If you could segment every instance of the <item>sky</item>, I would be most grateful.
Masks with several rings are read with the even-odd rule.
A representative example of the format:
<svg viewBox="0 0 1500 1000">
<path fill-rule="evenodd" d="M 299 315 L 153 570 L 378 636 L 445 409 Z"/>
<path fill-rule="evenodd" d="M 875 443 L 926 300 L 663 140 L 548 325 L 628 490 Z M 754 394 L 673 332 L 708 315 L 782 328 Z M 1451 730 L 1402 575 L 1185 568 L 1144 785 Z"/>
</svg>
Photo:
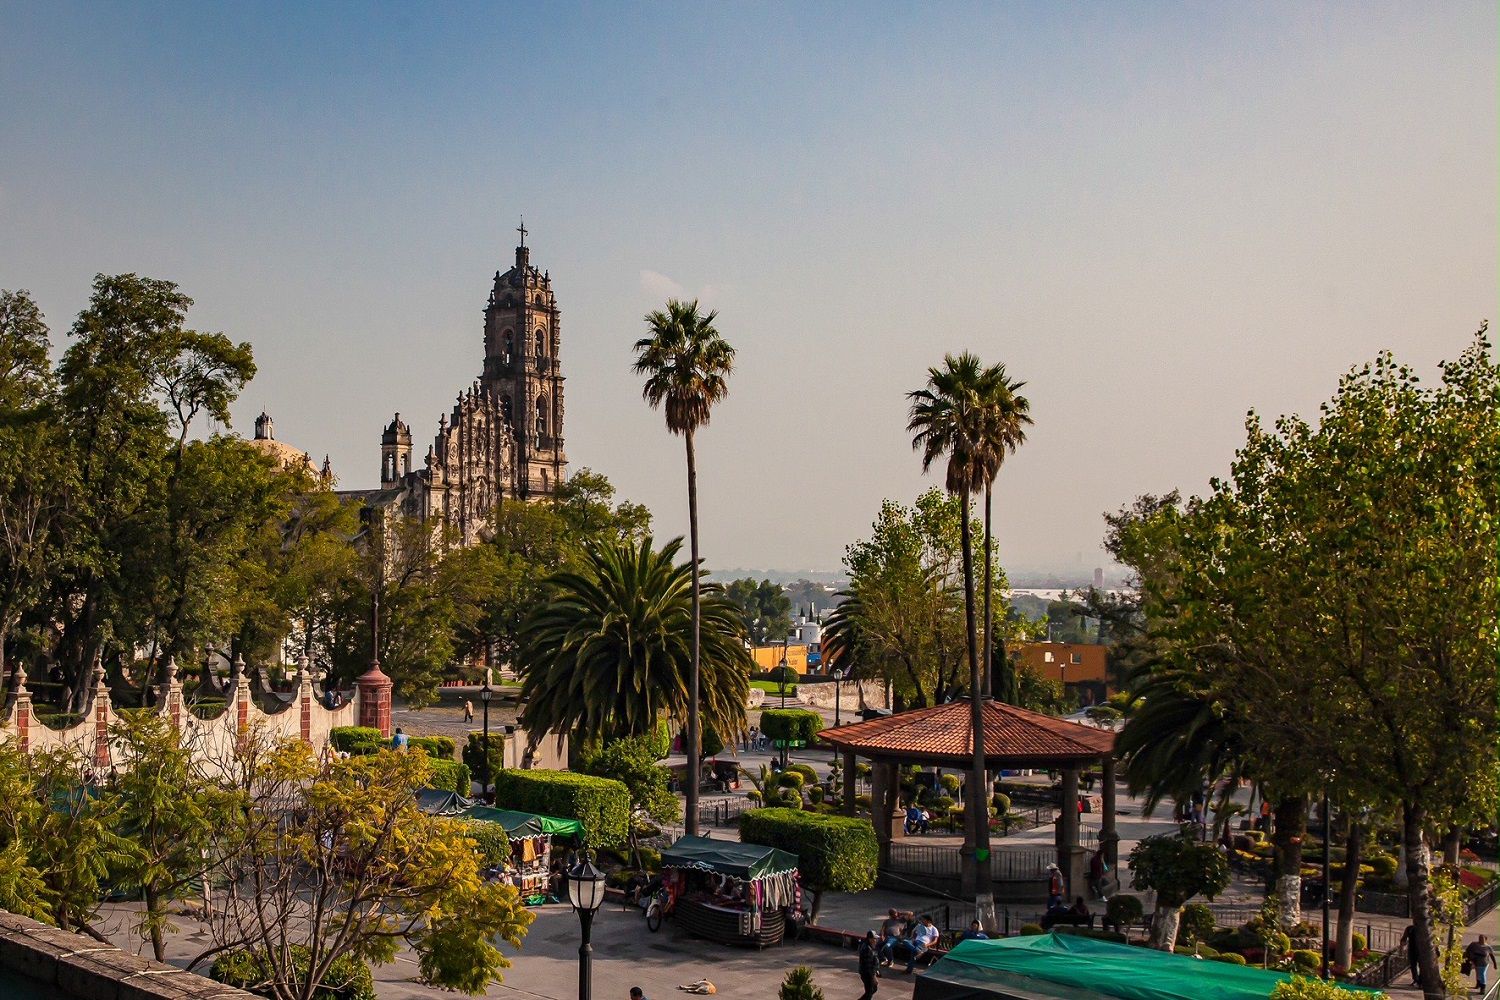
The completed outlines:
<svg viewBox="0 0 1500 1000">
<path fill-rule="evenodd" d="M 1013 569 L 1085 570 L 1102 563 L 1102 517 L 1143 493 L 1200 492 L 1229 465 L 1248 411 L 1313 414 L 1345 370 L 1388 348 L 1429 374 L 1497 313 L 1497 13 L 1494 3 L 1040 4 L 38 4 L 0 0 L 0 287 L 32 290 L 62 346 L 95 274 L 131 271 L 174 280 L 195 300 L 189 323 L 253 343 L 259 372 L 233 411 L 241 434 L 267 409 L 280 438 L 331 462 L 346 489 L 378 483 L 380 429 L 399 410 L 424 452 L 440 416 L 481 370 L 482 312 L 494 271 L 509 267 L 523 214 L 534 264 L 550 271 L 562 314 L 567 454 L 654 511 L 659 537 L 686 532 L 685 456 L 629 370 L 643 315 L 669 297 L 701 297 L 738 353 L 730 394 L 699 439 L 702 544 L 709 566 L 838 570 L 845 545 L 866 534 L 883 498 L 909 501 L 929 485 L 905 431 L 906 397 L 946 353 L 969 349 L 1025 380 L 1035 425 L 1000 475 L 996 505 L 1002 561 Z"/>
</svg>

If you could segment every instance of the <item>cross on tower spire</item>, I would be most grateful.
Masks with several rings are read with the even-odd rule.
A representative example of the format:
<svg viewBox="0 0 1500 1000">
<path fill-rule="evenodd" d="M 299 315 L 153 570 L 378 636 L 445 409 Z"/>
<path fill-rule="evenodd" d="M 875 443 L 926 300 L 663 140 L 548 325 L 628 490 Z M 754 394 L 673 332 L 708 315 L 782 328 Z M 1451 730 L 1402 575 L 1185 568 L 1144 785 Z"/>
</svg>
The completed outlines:
<svg viewBox="0 0 1500 1000">
<path fill-rule="evenodd" d="M 520 244 L 523 248 L 525 245 L 525 238 L 528 232 L 528 231 L 524 225 L 524 216 L 522 216 L 521 223 L 517 228 L 517 230 L 520 235 Z"/>
</svg>

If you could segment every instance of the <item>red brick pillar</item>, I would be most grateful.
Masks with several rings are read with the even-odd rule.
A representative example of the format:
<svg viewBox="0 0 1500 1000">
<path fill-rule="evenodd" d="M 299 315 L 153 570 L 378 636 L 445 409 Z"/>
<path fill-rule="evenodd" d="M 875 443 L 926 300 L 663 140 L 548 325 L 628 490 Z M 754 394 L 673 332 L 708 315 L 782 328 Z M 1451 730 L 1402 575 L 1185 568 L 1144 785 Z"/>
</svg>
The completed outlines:
<svg viewBox="0 0 1500 1000">
<path fill-rule="evenodd" d="M 15 700 L 15 711 L 14 715 L 19 749 L 24 754 L 29 752 L 29 735 L 32 719 L 32 705 L 30 693 L 26 686 L 27 676 L 23 666 L 18 663 L 14 674 Z"/>
<path fill-rule="evenodd" d="M 299 674 L 298 699 L 300 718 L 300 736 L 303 743 L 311 744 L 312 715 L 314 698 L 314 692 L 308 658 L 304 654 L 299 663 Z"/>
<path fill-rule="evenodd" d="M 230 697 L 234 704 L 236 732 L 239 736 L 244 736 L 249 730 L 249 708 L 253 698 L 244 671 L 245 665 L 242 655 L 237 655 L 232 664 L 232 673 L 230 685 Z"/>
<path fill-rule="evenodd" d="M 373 660 L 369 671 L 357 678 L 359 706 L 358 716 L 360 726 L 378 729 L 386 739 L 392 736 L 391 710 L 393 681 L 381 670 L 378 660 Z"/>
</svg>

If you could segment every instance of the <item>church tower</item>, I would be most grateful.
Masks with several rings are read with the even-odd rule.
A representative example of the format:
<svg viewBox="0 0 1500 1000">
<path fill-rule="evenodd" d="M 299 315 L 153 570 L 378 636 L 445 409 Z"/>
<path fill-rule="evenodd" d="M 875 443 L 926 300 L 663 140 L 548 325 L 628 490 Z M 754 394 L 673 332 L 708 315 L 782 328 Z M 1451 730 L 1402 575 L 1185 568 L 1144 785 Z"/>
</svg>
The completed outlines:
<svg viewBox="0 0 1500 1000">
<path fill-rule="evenodd" d="M 514 442 L 514 496 L 531 499 L 550 496 L 567 473 L 563 441 L 563 377 L 560 364 L 560 316 L 548 274 L 531 265 L 525 240 L 527 232 L 522 222 L 514 267 L 502 274 L 497 272 L 485 311 L 483 388 L 495 398 L 501 419 L 509 423 Z"/>
<path fill-rule="evenodd" d="M 396 413 L 392 422 L 385 430 L 382 436 L 382 461 L 381 484 L 382 488 L 389 488 L 395 486 L 411 472 L 411 459 L 412 439 L 408 425 L 400 419 L 400 414 Z"/>
</svg>

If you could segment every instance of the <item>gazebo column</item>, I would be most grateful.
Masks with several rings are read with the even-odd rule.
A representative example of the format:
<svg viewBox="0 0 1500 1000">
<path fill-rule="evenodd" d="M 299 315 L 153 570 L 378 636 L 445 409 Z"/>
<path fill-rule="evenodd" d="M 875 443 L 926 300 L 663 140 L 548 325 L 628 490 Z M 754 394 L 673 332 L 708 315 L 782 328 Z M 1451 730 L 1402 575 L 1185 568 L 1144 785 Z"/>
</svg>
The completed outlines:
<svg viewBox="0 0 1500 1000">
<path fill-rule="evenodd" d="M 1084 895 L 1083 888 L 1086 883 L 1086 864 L 1085 853 L 1079 842 L 1078 782 L 1079 772 L 1077 768 L 1069 768 L 1062 771 L 1061 812 L 1056 830 L 1057 863 L 1067 882 L 1069 899 L 1075 896 Z"/>
<path fill-rule="evenodd" d="M 878 760 L 872 760 L 871 789 L 871 817 L 881 856 L 880 863 L 882 867 L 889 864 L 889 848 L 893 835 L 892 811 L 889 807 L 890 790 L 894 782 L 894 767 Z"/>
<path fill-rule="evenodd" d="M 1119 837 L 1116 826 L 1116 761 L 1112 754 L 1102 758 L 1102 826 L 1100 840 L 1105 852 L 1105 858 L 1114 876 L 1118 879 L 1118 845 Z"/>
<path fill-rule="evenodd" d="M 842 754 L 843 794 L 841 802 L 841 811 L 844 816 L 852 817 L 856 815 L 856 792 L 857 788 L 856 765 L 856 757 L 853 751 L 846 750 Z"/>
</svg>

